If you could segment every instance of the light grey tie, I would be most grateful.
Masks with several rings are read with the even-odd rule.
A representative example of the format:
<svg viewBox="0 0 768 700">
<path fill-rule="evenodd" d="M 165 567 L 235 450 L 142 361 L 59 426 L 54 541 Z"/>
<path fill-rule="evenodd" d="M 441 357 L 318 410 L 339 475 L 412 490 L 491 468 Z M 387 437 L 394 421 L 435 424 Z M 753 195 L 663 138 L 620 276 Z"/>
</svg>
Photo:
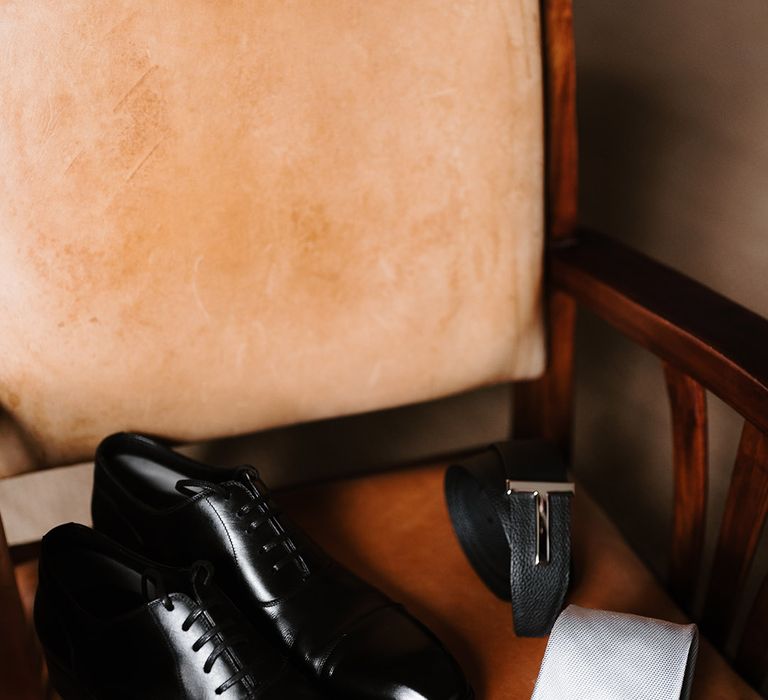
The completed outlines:
<svg viewBox="0 0 768 700">
<path fill-rule="evenodd" d="M 695 624 L 683 625 L 627 614 L 587 609 L 571 605 L 560 614 L 552 630 L 533 695 L 531 700 L 688 700 L 698 646 L 698 631 Z"/>
</svg>

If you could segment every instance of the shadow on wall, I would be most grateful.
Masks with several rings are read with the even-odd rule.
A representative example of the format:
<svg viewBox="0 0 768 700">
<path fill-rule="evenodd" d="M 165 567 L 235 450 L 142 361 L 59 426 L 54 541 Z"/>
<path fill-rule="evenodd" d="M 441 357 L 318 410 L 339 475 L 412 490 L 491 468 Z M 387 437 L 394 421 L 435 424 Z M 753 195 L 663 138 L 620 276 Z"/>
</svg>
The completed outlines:
<svg viewBox="0 0 768 700">
<path fill-rule="evenodd" d="M 255 434 L 184 447 L 183 452 L 208 462 L 224 466 L 246 463 L 256 465 L 271 488 L 288 487 L 299 482 L 321 480 L 427 460 L 437 461 L 439 456 L 484 446 L 507 436 L 510 422 L 510 391 L 508 385 L 500 385 L 422 404 L 280 428 Z M 89 463 L 77 466 L 34 472 L 0 482 L 0 508 L 9 542 L 17 544 L 38 540 L 51 527 L 68 520 L 89 523 L 93 470 Z"/>
<path fill-rule="evenodd" d="M 625 241 L 642 250 L 653 245 L 653 211 L 657 187 L 662 184 L 675 148 L 669 138 L 674 132 L 669 122 L 671 115 L 662 111 L 651 95 L 645 95 L 620 76 L 592 72 L 579 75 L 580 179 L 580 217 L 586 225 L 595 220 L 613 235 L 619 234 Z"/>
<path fill-rule="evenodd" d="M 768 91 L 764 75 L 768 75 L 768 5 L 761 0 L 736 4 L 705 2 L 606 3 L 584 0 L 575 3 L 581 159 L 581 221 L 689 274 L 762 315 L 768 317 L 768 288 L 763 281 L 768 264 L 767 225 L 768 215 Z M 576 470 L 640 554 L 663 578 L 671 528 L 672 485 L 670 424 L 662 368 L 657 358 L 629 343 L 596 318 L 584 314 L 578 323 Z M 710 502 L 705 570 L 710 564 L 741 428 L 741 418 L 710 394 Z M 745 615 L 759 582 L 768 570 L 768 543 L 764 535 L 741 617 Z"/>
<path fill-rule="evenodd" d="M 640 554 L 658 572 L 664 571 L 672 508 L 671 438 L 662 367 L 656 358 L 628 341 L 590 314 L 582 313 L 578 326 L 576 411 L 577 423 L 575 456 L 577 473 L 620 526 Z M 668 115 L 660 113 L 651 96 L 645 96 L 619 76 L 596 72 L 579 75 L 581 210 L 582 221 L 619 238 L 641 251 L 654 248 L 653 199 L 664 175 L 671 148 Z"/>
<path fill-rule="evenodd" d="M 511 401 L 509 386 L 500 385 L 426 403 L 291 426 L 246 436 L 207 443 L 196 448 L 199 458 L 215 464 L 251 463 L 258 466 L 268 484 L 274 487 L 286 487 L 300 482 L 322 480 L 426 461 L 437 462 L 441 456 L 480 447 L 505 437 L 508 430 Z"/>
</svg>

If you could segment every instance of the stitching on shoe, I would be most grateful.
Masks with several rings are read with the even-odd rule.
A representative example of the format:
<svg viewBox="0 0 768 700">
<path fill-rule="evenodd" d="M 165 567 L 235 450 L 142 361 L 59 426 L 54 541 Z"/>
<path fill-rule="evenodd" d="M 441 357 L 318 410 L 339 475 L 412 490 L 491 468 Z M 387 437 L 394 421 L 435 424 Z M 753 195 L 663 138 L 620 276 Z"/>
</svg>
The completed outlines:
<svg viewBox="0 0 768 700">
<path fill-rule="evenodd" d="M 176 659 L 176 653 L 167 632 L 157 619 L 154 612 L 159 605 L 163 605 L 161 601 L 154 601 L 148 605 L 153 613 L 151 616 L 153 622 L 160 630 L 165 643 L 171 654 L 172 658 Z M 256 700 L 257 697 L 255 693 L 260 686 L 256 684 L 256 680 L 249 672 L 248 677 L 254 682 L 245 687 L 247 694 L 244 700 Z M 230 662 L 236 667 L 240 664 L 240 668 L 244 666 L 242 659 L 232 650 L 229 649 L 224 653 L 230 656 Z M 192 603 L 191 599 L 187 595 L 171 593 L 169 598 L 177 601 L 184 600 L 188 605 Z M 180 665 L 175 662 L 177 681 L 180 683 L 179 688 L 183 691 L 185 688 L 182 678 Z M 206 632 L 211 629 L 211 623 L 204 614 L 198 620 L 203 626 Z"/>
<path fill-rule="evenodd" d="M 262 692 L 268 690 L 274 686 L 280 681 L 282 676 L 289 665 L 288 659 L 284 658 L 280 667 L 270 679 L 258 682 L 249 692 L 253 694 L 248 696 L 255 699 L 261 696 Z M 256 684 L 256 679 L 253 680 Z"/>
<path fill-rule="evenodd" d="M 150 616 L 154 625 L 158 628 L 166 646 L 174 662 L 176 679 L 178 684 L 178 688 L 183 692 L 185 688 L 182 678 L 180 664 L 174 660 L 176 660 L 177 655 L 166 630 L 160 623 L 156 616 L 155 612 L 158 605 L 162 604 L 158 601 L 154 601 L 148 606 L 152 613 Z M 174 598 L 174 594 L 172 594 L 168 597 Z"/>
<path fill-rule="evenodd" d="M 358 618 L 352 621 L 340 631 L 338 635 L 328 644 L 324 653 L 322 654 L 320 663 L 318 667 L 318 673 L 323 674 L 328 670 L 327 676 L 329 679 L 336 667 L 332 665 L 329 669 L 326 669 L 330 659 L 343 641 L 363 623 L 381 611 L 392 608 L 398 608 L 403 609 L 401 605 L 391 601 L 387 601 L 368 611 Z"/>
<path fill-rule="evenodd" d="M 100 492 L 98 497 L 103 499 L 108 502 L 113 511 L 113 515 L 115 515 L 119 518 L 121 523 L 129 530 L 141 548 L 145 547 L 145 541 L 136 527 L 125 514 L 111 494 L 109 493 L 107 489 L 102 488 L 98 490 Z"/>
<path fill-rule="evenodd" d="M 214 505 L 206 494 L 205 500 L 217 516 L 226 534 L 232 550 L 232 553 L 236 563 L 239 563 L 239 559 L 231 536 L 229 530 L 215 505 Z"/>
<path fill-rule="evenodd" d="M 157 508 L 150 506 L 145 502 L 135 496 L 117 477 L 112 471 L 109 465 L 101 460 L 97 460 L 98 467 L 101 471 L 108 479 L 112 485 L 120 491 L 125 498 L 131 502 L 133 506 L 145 512 L 153 514 L 157 516 L 165 516 L 173 514 L 193 503 L 198 502 L 204 498 L 205 494 L 199 494 L 169 508 Z M 101 488 L 98 490 L 102 491 L 105 489 Z"/>
</svg>

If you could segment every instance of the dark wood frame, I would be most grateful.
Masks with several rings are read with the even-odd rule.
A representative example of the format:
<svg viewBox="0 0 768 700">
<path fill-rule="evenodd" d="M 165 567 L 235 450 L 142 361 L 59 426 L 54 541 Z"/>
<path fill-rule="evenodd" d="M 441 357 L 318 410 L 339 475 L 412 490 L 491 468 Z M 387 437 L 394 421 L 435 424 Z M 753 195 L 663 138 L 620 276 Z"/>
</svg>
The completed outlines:
<svg viewBox="0 0 768 700">
<path fill-rule="evenodd" d="M 768 343 L 768 321 L 686 277 L 602 235 L 580 230 L 577 225 L 577 151 L 574 53 L 571 0 L 541 0 L 545 83 L 547 164 L 546 177 L 548 254 L 546 290 L 549 338 L 549 367 L 543 378 L 515 386 L 515 435 L 545 436 L 570 451 L 572 420 L 574 331 L 577 305 L 591 310 L 628 337 L 659 356 L 665 373 L 670 401 L 674 451 L 675 499 L 669 588 L 683 608 L 691 611 L 692 596 L 701 571 L 707 500 L 707 424 L 706 391 L 711 391 L 742 415 L 745 421 L 709 582 L 702 625 L 709 638 L 722 650 L 768 513 L 768 365 L 763 356 Z M 5 625 L 0 640 L 0 664 L 3 690 L 16 700 L 38 700 L 42 696 L 40 663 L 24 617 L 7 544 L 0 524 L 0 617 Z M 768 662 L 768 578 L 758 594 L 734 660 L 738 669 L 756 686 L 763 680 Z"/>
<path fill-rule="evenodd" d="M 543 20 L 547 114 L 547 166 L 549 366 L 544 377 L 516 388 L 514 433 L 519 436 L 539 435 L 555 440 L 570 452 L 572 423 L 574 331 L 577 305 L 589 309 L 630 339 L 657 355 L 665 373 L 671 412 L 675 493 L 669 583 L 670 592 L 689 614 L 693 612 L 693 598 L 701 573 L 708 495 L 707 390 L 715 394 L 744 418 L 744 427 L 733 470 L 700 623 L 709 640 L 724 652 L 768 514 L 768 360 L 768 321 L 689 278 L 605 236 L 577 227 L 577 147 L 574 55 L 571 0 L 543 0 Z M 733 663 L 757 689 L 766 678 L 768 669 L 768 576 L 752 605 Z"/>
</svg>

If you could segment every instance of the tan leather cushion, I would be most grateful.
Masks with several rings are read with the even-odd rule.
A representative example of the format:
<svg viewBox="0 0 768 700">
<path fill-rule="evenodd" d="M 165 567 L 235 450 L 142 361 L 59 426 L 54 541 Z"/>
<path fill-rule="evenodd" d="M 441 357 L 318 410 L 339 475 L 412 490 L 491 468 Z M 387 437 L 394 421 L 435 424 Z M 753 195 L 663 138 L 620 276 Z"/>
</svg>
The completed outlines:
<svg viewBox="0 0 768 700">
<path fill-rule="evenodd" d="M 511 608 L 488 591 L 469 566 L 452 531 L 443 499 L 442 482 L 444 467 L 432 467 L 366 477 L 298 490 L 279 499 L 286 509 L 327 550 L 408 607 L 435 630 L 461 662 L 481 700 L 529 700 L 546 646 L 546 639 L 518 639 L 512 631 Z M 616 528 L 581 489 L 575 500 L 574 554 L 576 581 L 569 601 L 588 607 L 628 612 L 681 622 L 686 619 L 617 532 Z M 759 696 L 746 685 L 707 642 L 703 641 L 697 666 L 693 700 L 758 700 Z"/>
<path fill-rule="evenodd" d="M 483 383 L 534 376 L 543 368 L 539 299 L 542 234 L 542 141 L 541 74 L 537 0 L 483 0 L 458 4 L 435 0 L 259 2 L 39 1 L 3 3 L 0 15 L 0 404 L 13 418 L 0 435 L 19 429 L 41 463 L 61 463 L 85 457 L 103 434 L 119 428 L 148 431 L 187 441 L 427 399 Z"/>
</svg>

